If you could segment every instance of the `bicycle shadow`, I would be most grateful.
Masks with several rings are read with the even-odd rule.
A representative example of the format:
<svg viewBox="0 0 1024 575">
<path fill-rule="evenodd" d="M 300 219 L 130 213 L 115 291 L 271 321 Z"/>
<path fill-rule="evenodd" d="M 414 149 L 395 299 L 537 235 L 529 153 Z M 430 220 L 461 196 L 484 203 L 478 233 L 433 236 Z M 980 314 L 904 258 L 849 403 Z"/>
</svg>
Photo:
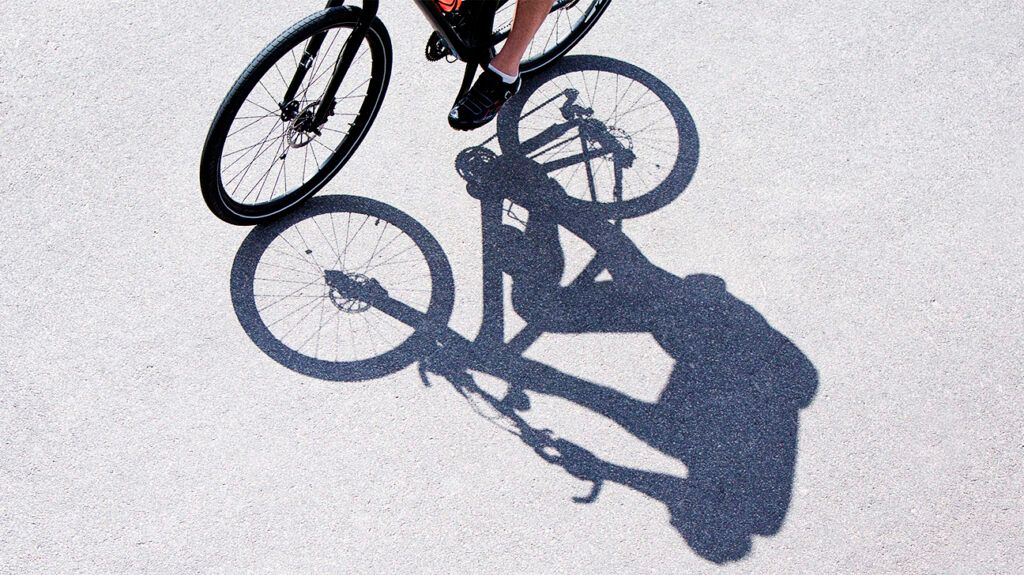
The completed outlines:
<svg viewBox="0 0 1024 575">
<path fill-rule="evenodd" d="M 455 166 L 483 207 L 485 301 L 493 301 L 504 275 L 512 277 L 512 306 L 529 327 L 510 342 L 504 342 L 501 308 L 485 304 L 481 338 L 472 343 L 446 328 L 454 297 L 451 270 L 439 245 L 423 226 L 395 208 L 364 198 L 324 196 L 269 226 L 256 228 L 239 249 L 230 281 L 237 318 L 256 345 L 281 364 L 306 375 L 334 381 L 362 381 L 379 378 L 418 360 L 422 369 L 448 378 L 461 391 L 474 387 L 470 370 L 476 364 L 509 383 L 509 396 L 499 399 L 475 391 L 517 427 L 517 435 L 543 458 L 596 485 L 588 502 L 593 502 L 603 481 L 617 482 L 666 505 L 673 526 L 696 554 L 716 563 L 739 560 L 751 552 L 752 536 L 777 534 L 788 511 L 795 469 L 799 413 L 814 397 L 819 379 L 812 363 L 753 308 L 729 293 L 723 279 L 708 275 L 678 277 L 652 264 L 612 220 L 652 212 L 676 198 L 692 179 L 697 163 L 697 133 L 687 109 L 673 92 L 646 71 L 606 58 L 572 57 L 535 81 L 529 96 L 512 101 L 499 118 L 497 135 L 502 154 L 478 147 L 462 151 Z M 411 337 L 392 351 L 372 360 L 343 361 L 322 351 L 319 341 L 342 337 L 345 328 L 358 324 L 376 310 L 357 305 L 324 282 L 324 274 L 345 266 L 340 247 L 349 248 L 353 213 L 368 228 L 386 222 L 372 249 L 398 242 L 385 257 L 405 258 L 401 242 L 384 233 L 390 223 L 425 257 L 433 294 L 429 302 L 407 302 L 423 316 L 417 329 L 430 337 Z M 520 357 L 542 333 L 650 333 L 675 363 L 657 401 L 649 402 Z M 530 409 L 525 391 L 564 398 L 616 423 L 643 442 L 687 466 L 686 478 L 605 462 L 581 446 L 562 440 L 550 441 L 544 431 L 531 428 L 520 414 Z M 614 77 L 630 109 L 608 108 L 609 117 L 636 122 L 634 133 L 619 128 L 619 122 L 577 123 L 572 133 L 559 125 L 567 118 L 543 112 L 551 98 L 562 98 L 562 111 L 584 92 L 594 105 Z M 561 283 L 566 264 L 558 230 L 562 227 L 594 248 L 599 256 L 567 286 Z M 502 216 L 506 201 L 530 213 L 521 229 L 508 226 Z M 629 98 L 632 82 L 646 87 L 658 102 Z M 351 279 L 378 268 L 372 255 Z M 571 154 L 565 141 L 597 143 Z M 574 86 L 564 80 L 577 71 L 588 79 Z M 600 162 L 613 148 L 623 160 Z M 276 299 L 263 301 L 255 286 L 270 286 L 262 295 Z M 664 109 L 674 124 L 660 127 Z M 265 276 L 275 270 L 279 275 L 270 284 Z M 582 171 L 574 162 L 595 163 Z M 658 112 L 644 121 L 642 110 Z M 299 298 L 289 311 L 287 298 Z M 361 337 L 377 337 L 367 328 Z M 654 179 L 663 183 L 647 191 Z M 298 326 L 308 317 L 311 327 Z"/>
<path fill-rule="evenodd" d="M 592 191 L 584 202 L 565 191 L 566 179 L 550 172 L 551 159 L 542 152 L 528 158 L 523 139 L 507 132 L 519 124 L 506 116 L 499 126 L 500 156 L 478 148 L 465 150 L 456 163 L 472 194 L 478 198 L 499 197 L 530 212 L 521 232 L 494 218 L 483 225 L 499 231 L 485 250 L 498 253 L 484 262 L 501 270 L 484 270 L 484 278 L 504 273 L 512 277 L 512 305 L 532 333 L 520 350 L 539 333 L 650 333 L 676 364 L 657 401 L 644 402 L 612 388 L 549 371 L 539 374 L 530 366 L 507 361 L 502 376 L 512 386 L 504 408 L 528 409 L 529 401 L 516 395 L 527 390 L 567 399 L 609 419 L 648 445 L 686 464 L 690 474 L 685 478 L 624 467 L 600 460 L 582 447 L 564 441 L 559 444 L 556 462 L 580 478 L 620 483 L 667 505 L 672 524 L 697 554 L 717 563 L 740 559 L 750 552 L 753 535 L 773 535 L 781 528 L 789 506 L 795 469 L 799 411 L 810 403 L 817 389 L 817 370 L 790 340 L 770 326 L 760 313 L 728 292 L 724 279 L 709 275 L 678 277 L 652 264 L 608 217 L 623 215 L 613 204 L 593 204 L 602 194 Z M 657 82 L 652 90 L 677 119 L 681 151 L 676 167 L 656 193 L 633 199 L 630 214 L 651 212 L 675 198 L 689 181 L 696 166 L 698 140 L 689 115 L 676 95 Z M 592 246 L 598 255 L 569 285 L 561 285 L 566 263 L 558 229 L 566 229 Z M 586 69 L 590 58 L 577 58 L 551 72 L 546 81 Z M 635 67 L 600 58 L 601 69 L 636 79 Z M 512 112 L 524 115 L 538 113 L 523 99 Z M 556 88 L 565 92 L 576 89 L 564 82 Z M 544 125 L 534 132 L 542 135 L 553 128 Z M 551 103 L 548 93 L 532 99 Z M 612 279 L 595 279 L 606 269 Z M 614 134 L 613 117 L 605 128 Z M 501 322 L 493 313 L 484 321 Z"/>
<path fill-rule="evenodd" d="M 512 307 L 538 333 L 650 333 L 676 364 L 657 401 L 645 402 L 606 386 L 534 368 L 509 361 L 499 349 L 487 363 L 506 366 L 492 372 L 511 383 L 511 396 L 526 390 L 566 399 L 608 418 L 653 448 L 685 464 L 690 473 L 684 478 L 625 467 L 602 460 L 578 445 L 560 442 L 556 462 L 581 479 L 618 482 L 663 503 L 671 513 L 671 523 L 697 554 L 716 563 L 738 560 L 750 552 L 753 535 L 773 535 L 780 529 L 788 509 L 795 468 L 799 411 L 811 402 L 817 387 L 817 372 L 809 360 L 755 310 L 728 292 L 723 279 L 709 275 L 675 276 L 643 259 L 632 243 L 610 252 L 594 246 L 612 279 L 559 285 L 565 260 L 556 229 L 562 226 L 591 241 L 620 232 L 597 216 L 584 214 L 558 201 L 559 186 L 539 171 L 530 174 L 531 162 L 518 158 L 495 157 L 482 168 L 467 170 L 475 181 L 532 210 L 520 238 L 506 234 L 501 245 L 505 273 L 512 277 Z M 518 412 L 528 408 L 528 401 L 518 397 L 510 400 Z"/>
</svg>

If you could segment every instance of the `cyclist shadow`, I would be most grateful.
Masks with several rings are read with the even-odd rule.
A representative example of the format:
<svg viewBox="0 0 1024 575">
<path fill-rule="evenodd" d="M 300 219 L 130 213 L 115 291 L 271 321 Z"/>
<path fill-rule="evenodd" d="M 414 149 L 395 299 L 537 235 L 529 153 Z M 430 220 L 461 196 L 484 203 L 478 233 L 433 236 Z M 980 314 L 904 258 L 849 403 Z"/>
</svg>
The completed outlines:
<svg viewBox="0 0 1024 575">
<path fill-rule="evenodd" d="M 463 151 L 455 165 L 483 207 L 485 303 L 481 339 L 470 342 L 446 327 L 455 300 L 451 269 L 437 241 L 413 218 L 378 201 L 351 196 L 322 196 L 271 225 L 256 227 L 239 248 L 231 274 L 232 302 L 241 325 L 255 344 L 273 359 L 299 373 L 333 381 L 366 381 L 386 376 L 420 359 L 422 369 L 445 376 L 461 391 L 471 390 L 494 406 L 541 457 L 596 485 L 593 495 L 580 501 L 594 501 L 601 483 L 612 480 L 665 504 L 674 527 L 698 555 L 720 564 L 749 554 L 753 535 L 772 535 L 780 529 L 791 501 L 800 410 L 811 402 L 818 384 L 815 367 L 784 335 L 773 329 L 757 311 L 728 292 L 724 280 L 707 274 L 678 277 L 650 263 L 613 220 L 652 212 L 676 198 L 688 184 L 696 168 L 698 143 L 692 120 L 679 98 L 653 76 L 628 64 L 604 58 L 573 57 L 540 78 L 501 112 L 497 135 L 502 154 L 478 147 Z M 651 333 L 675 365 L 656 402 L 641 401 L 615 389 L 577 378 L 520 356 L 543 333 Z M 645 471 L 602 460 L 584 448 L 531 427 L 520 414 L 529 409 L 527 391 L 565 398 L 609 419 L 651 447 L 685 464 L 687 477 Z M 568 285 L 561 285 L 566 263 L 558 234 L 562 227 L 590 245 L 599 256 Z M 385 285 L 406 310 L 399 321 L 357 297 L 359 285 Z M 506 344 L 500 294 L 504 274 L 512 278 L 512 306 L 528 327 Z M 476 366 L 509 382 L 509 395 L 502 400 L 476 391 L 468 370 Z M 502 221 L 504 203 L 514 204 L 530 213 L 521 230 Z M 418 334 L 380 355 L 374 337 L 413 332 Z M 430 298 L 416 299 L 417 290 L 403 290 L 407 276 L 429 278 Z M 602 94 L 621 94 L 621 104 L 605 107 L 606 122 L 597 121 Z M 349 278 L 340 288 L 330 282 L 338 274 Z M 423 255 L 424 264 L 412 264 L 415 252 Z M 574 85 L 569 76 L 576 71 L 582 76 Z"/>
<path fill-rule="evenodd" d="M 505 350 L 496 347 L 491 364 L 506 366 L 496 373 L 508 382 L 511 390 L 500 408 L 524 411 L 530 408 L 524 390 L 565 398 L 611 420 L 648 445 L 682 462 L 689 470 L 686 478 L 615 465 L 570 442 L 560 440 L 553 460 L 579 478 L 620 483 L 667 505 L 672 524 L 696 553 L 718 563 L 740 559 L 750 552 L 753 535 L 774 535 L 782 526 L 791 498 L 796 455 L 799 411 L 810 403 L 817 389 L 817 370 L 790 340 L 776 330 L 753 308 L 729 293 L 722 278 L 700 274 L 680 278 L 650 263 L 602 210 L 573 199 L 540 161 L 527 157 L 521 146 L 503 146 L 503 156 L 482 148 L 465 149 L 456 164 L 473 195 L 483 199 L 500 198 L 530 212 L 522 230 L 501 223 L 499 216 L 483 223 L 493 231 L 485 251 L 496 255 L 485 260 L 485 277 L 506 274 L 512 278 L 512 306 L 533 333 L 521 350 L 542 333 L 650 333 L 675 363 L 670 376 L 656 402 L 646 402 L 605 386 L 550 371 L 539 372 L 525 364 L 500 359 Z M 561 283 L 566 263 L 558 229 L 563 227 L 590 244 L 598 254 L 592 264 L 566 286 Z M 499 132 L 502 144 L 519 141 Z M 696 154 L 696 133 L 688 144 Z M 612 279 L 596 280 L 605 269 Z M 492 314 L 484 322 L 503 321 Z"/>
<path fill-rule="evenodd" d="M 560 443 L 558 463 L 580 478 L 618 482 L 664 503 L 671 513 L 671 522 L 695 552 L 715 563 L 743 558 L 750 550 L 752 535 L 770 535 L 779 531 L 789 505 L 796 453 L 799 410 L 809 404 L 817 387 L 816 370 L 806 357 L 754 309 L 729 293 L 723 280 L 709 275 L 675 276 L 641 259 L 617 260 L 595 245 L 613 279 L 560 286 L 564 257 L 556 228 L 562 226 L 585 232 L 610 224 L 550 206 L 550 188 L 504 190 L 533 208 L 521 237 L 507 232 L 498 247 L 506 263 L 503 270 L 512 277 L 512 300 L 515 311 L 537 332 L 564 334 L 650 332 L 676 365 L 657 402 L 649 403 L 602 385 L 545 373 L 542 377 L 509 361 L 501 377 L 510 383 L 512 397 L 521 389 L 561 397 L 610 419 L 653 448 L 681 461 L 690 471 L 685 478 L 624 467 L 601 460 L 576 445 Z M 490 188 L 519 185 L 506 179 L 506 163 L 495 159 L 492 171 L 477 176 Z M 519 161 L 515 173 L 520 182 L 527 163 Z"/>
</svg>

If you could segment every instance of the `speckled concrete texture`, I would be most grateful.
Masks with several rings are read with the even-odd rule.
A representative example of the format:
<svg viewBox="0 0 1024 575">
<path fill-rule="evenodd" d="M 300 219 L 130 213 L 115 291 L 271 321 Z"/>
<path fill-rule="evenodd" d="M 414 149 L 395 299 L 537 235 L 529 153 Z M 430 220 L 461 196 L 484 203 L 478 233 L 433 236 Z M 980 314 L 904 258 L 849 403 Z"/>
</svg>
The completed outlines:
<svg viewBox="0 0 1024 575">
<path fill-rule="evenodd" d="M 206 132 L 224 93 L 257 52 L 287 26 L 321 7 L 315 2 L 43 2 L 0 5 L 0 520 L 0 573 L 1024 573 L 1024 397 L 1024 143 L 1024 15 L 1018 2 L 758 2 L 617 0 L 573 53 L 605 56 L 639 68 L 666 85 L 687 109 L 699 138 L 699 160 L 692 180 L 673 203 L 623 224 L 623 233 L 685 302 L 719 289 L 703 334 L 716 344 L 715 361 L 671 353 L 692 344 L 681 327 L 543 334 L 524 356 L 622 399 L 600 411 L 584 395 L 530 388 L 528 420 L 600 458 L 610 477 L 594 502 L 579 502 L 592 486 L 497 426 L 437 375 L 425 386 L 415 366 L 372 381 L 332 382 L 302 374 L 268 356 L 243 328 L 232 303 L 231 266 L 249 231 L 212 217 L 200 197 L 197 166 Z M 455 290 L 452 330 L 471 338 L 481 324 L 481 209 L 454 165 L 460 152 L 489 140 L 496 128 L 456 134 L 445 120 L 462 69 L 422 58 L 429 27 L 411 3 L 390 0 L 379 11 L 394 41 L 394 75 L 380 116 L 358 153 L 322 193 L 370 196 L 413 217 L 437 239 L 452 268 Z M 665 388 L 686 373 L 753 373 L 782 361 L 743 352 L 751 338 L 784 336 L 809 375 L 806 401 L 782 415 L 754 401 L 733 404 L 721 389 Z M 772 504 L 771 522 L 750 522 L 743 509 Z M 501 391 L 504 381 L 477 374 L 478 384 Z M 782 468 L 768 480 L 747 471 Z M 744 533 L 733 546 L 725 533 Z"/>
</svg>

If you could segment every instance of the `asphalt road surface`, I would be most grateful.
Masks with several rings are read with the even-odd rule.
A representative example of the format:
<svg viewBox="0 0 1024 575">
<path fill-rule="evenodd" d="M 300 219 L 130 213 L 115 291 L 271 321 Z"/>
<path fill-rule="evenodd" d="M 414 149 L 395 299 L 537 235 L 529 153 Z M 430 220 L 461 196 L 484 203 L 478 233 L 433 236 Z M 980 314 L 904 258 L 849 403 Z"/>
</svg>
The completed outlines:
<svg viewBox="0 0 1024 575">
<path fill-rule="evenodd" d="M 1018 2 L 745 3 L 617 0 L 574 54 L 549 82 L 529 84 L 514 122 L 466 133 L 451 132 L 445 118 L 462 69 L 422 58 L 429 27 L 409 2 L 386 1 L 380 12 L 394 45 L 393 75 L 383 109 L 362 146 L 313 206 L 274 229 L 233 227 L 211 216 L 199 195 L 198 163 L 209 122 L 234 79 L 264 44 L 318 6 L 315 2 L 22 2 L 0 6 L 0 282 L 0 573 L 1023 573 L 1024 238 L 1024 15 Z M 412 255 L 426 244 L 430 265 L 451 266 L 450 282 L 432 268 L 426 290 L 452 305 L 443 352 L 407 357 L 405 369 L 331 368 L 346 353 L 370 357 L 390 340 L 369 319 L 396 320 L 345 298 L 321 278 L 340 232 L 311 237 L 313 226 L 351 221 L 353 205 L 368 226 L 409 234 Z M 556 114 L 525 115 L 546 92 L 564 98 L 571 84 L 622 150 L 627 195 L 668 180 L 644 214 L 617 224 L 554 199 L 609 183 L 617 164 L 606 156 L 591 174 L 558 149 L 529 151 L 521 140 L 563 122 Z M 482 244 L 481 204 L 469 189 L 519 198 L 498 241 Z M 484 271 L 508 270 L 505 315 L 482 318 Z M 293 282 L 312 263 L 314 293 L 270 293 L 263 281 Z M 514 345 L 469 343 L 481 331 L 527 332 Z M 295 315 L 275 318 L 269 297 L 290 295 Z M 288 253 L 303 231 L 319 245 Z M 593 272 L 581 290 L 564 288 L 576 274 Z M 276 267 L 274 257 L 292 258 L 302 270 Z M 602 269 L 581 272 L 596 252 Z M 666 139 L 643 139 L 668 125 Z M 379 280 L 395 296 L 400 281 Z"/>
</svg>

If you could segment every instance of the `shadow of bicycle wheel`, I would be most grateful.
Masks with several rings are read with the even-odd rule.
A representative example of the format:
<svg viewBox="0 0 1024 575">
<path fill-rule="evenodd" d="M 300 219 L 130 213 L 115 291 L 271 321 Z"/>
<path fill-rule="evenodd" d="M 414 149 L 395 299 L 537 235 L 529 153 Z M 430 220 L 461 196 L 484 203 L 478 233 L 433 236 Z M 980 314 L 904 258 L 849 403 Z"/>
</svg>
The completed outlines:
<svg viewBox="0 0 1024 575">
<path fill-rule="evenodd" d="M 614 220 L 647 214 L 675 200 L 694 178 L 700 147 L 694 122 L 679 97 L 652 75 L 629 64 L 603 57 L 571 57 L 537 78 L 500 114 L 497 135 L 501 153 L 479 146 L 462 151 L 455 164 L 471 195 L 481 200 L 485 307 L 481 334 L 493 335 L 471 342 L 443 329 L 452 314 L 454 288 L 450 264 L 437 242 L 423 226 L 399 210 L 371 199 L 348 196 L 321 196 L 275 224 L 254 229 L 239 249 L 231 274 L 232 301 L 240 323 L 254 343 L 271 358 L 298 373 L 336 382 L 378 379 L 428 356 L 423 369 L 446 378 L 464 395 L 482 397 L 538 455 L 575 476 L 594 481 L 595 491 L 579 502 L 595 503 L 600 484 L 617 482 L 666 506 L 673 526 L 696 554 L 717 564 L 741 559 L 751 552 L 754 537 L 777 534 L 789 509 L 796 464 L 799 415 L 817 393 L 818 371 L 799 348 L 752 307 L 728 291 L 724 278 L 703 274 L 679 277 L 652 264 Z M 573 376 L 522 355 L 544 333 L 650 333 L 674 365 L 656 401 L 641 401 L 622 391 Z M 649 446 L 679 461 L 688 471 L 686 478 L 604 462 L 584 447 L 533 428 L 521 414 L 531 409 L 527 392 L 565 399 L 609 420 Z M 413 311 L 404 323 L 330 281 L 341 273 L 347 286 L 369 285 Z M 560 228 L 588 244 L 597 255 L 567 286 L 561 280 L 566 268 Z M 528 326 L 510 342 L 504 341 L 504 278 L 511 278 L 511 304 Z M 510 385 L 505 398 L 482 394 L 473 382 L 473 369 L 499 377 Z M 439 337 L 448 353 L 437 353 Z M 512 207 L 528 214 L 514 217 Z"/>
<path fill-rule="evenodd" d="M 358 282 L 374 279 L 437 325 L 446 325 L 453 307 L 454 287 L 450 265 L 438 242 L 422 225 L 400 210 L 368 198 L 334 195 L 314 198 L 301 209 L 272 224 L 255 228 L 245 239 L 236 256 L 231 273 L 231 297 L 238 320 L 253 342 L 272 359 L 298 373 L 330 381 L 363 381 L 384 377 L 414 362 L 435 345 L 433 340 L 391 317 L 332 288 L 327 272 L 341 272 Z"/>
<path fill-rule="evenodd" d="M 498 253 L 485 259 L 485 277 L 511 276 L 511 305 L 528 326 L 513 339 L 519 354 L 543 334 L 649 333 L 675 364 L 656 401 L 642 401 L 620 390 L 525 361 L 508 360 L 504 348 L 492 352 L 491 363 L 504 367 L 493 373 L 508 382 L 511 390 L 505 400 L 489 400 L 525 443 L 539 452 L 535 438 L 544 436 L 520 415 L 531 409 L 524 391 L 564 399 L 606 418 L 652 448 L 679 461 L 689 472 L 685 478 L 604 461 L 584 447 L 561 438 L 550 441 L 557 453 L 544 458 L 596 486 L 617 482 L 666 505 L 671 523 L 695 553 L 717 564 L 739 560 L 751 553 L 754 535 L 771 536 L 781 529 L 789 508 L 795 471 L 799 415 L 817 393 L 818 373 L 811 361 L 755 309 L 730 293 L 723 278 L 700 273 L 680 278 L 652 264 L 614 220 L 650 213 L 677 198 L 692 179 L 697 165 L 698 138 L 690 115 L 674 93 L 646 72 L 607 58 L 571 57 L 541 77 L 499 117 L 498 137 L 502 154 L 480 146 L 461 151 L 455 165 L 476 198 L 503 206 L 484 227 L 497 239 L 484 250 Z M 596 255 L 576 278 L 565 278 L 567 255 L 559 231 L 564 230 L 588 244 Z M 462 390 L 474 389 L 463 372 L 452 381 Z"/>
<path fill-rule="evenodd" d="M 631 218 L 656 211 L 678 197 L 694 178 L 699 156 L 699 137 L 691 114 L 677 94 L 654 75 L 631 64 L 606 57 L 581 55 L 567 57 L 551 68 L 525 81 L 523 91 L 507 104 L 498 116 L 497 137 L 504 155 L 524 157 L 536 162 L 563 190 L 566 199 L 578 209 L 609 219 Z"/>
</svg>

